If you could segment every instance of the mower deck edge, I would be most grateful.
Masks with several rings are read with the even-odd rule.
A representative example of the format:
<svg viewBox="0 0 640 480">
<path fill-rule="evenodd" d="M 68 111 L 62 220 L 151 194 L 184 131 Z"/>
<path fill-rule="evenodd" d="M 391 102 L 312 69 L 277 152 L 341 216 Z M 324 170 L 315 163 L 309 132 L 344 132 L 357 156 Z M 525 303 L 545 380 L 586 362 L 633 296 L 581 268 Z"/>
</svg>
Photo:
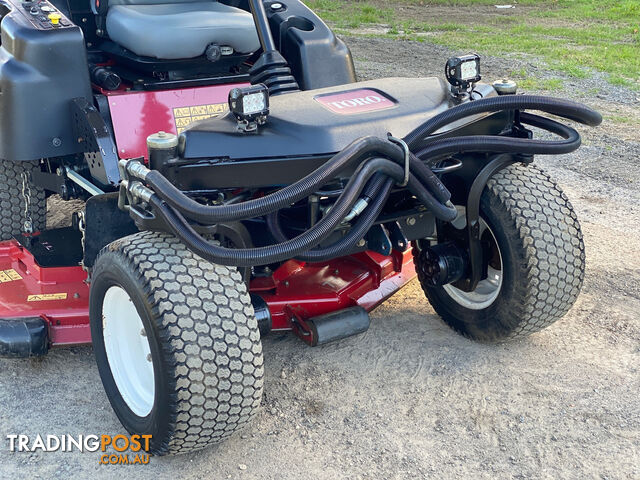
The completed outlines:
<svg viewBox="0 0 640 480">
<path fill-rule="evenodd" d="M 0 356 L 25 357 L 45 354 L 49 347 L 91 344 L 89 322 L 89 288 L 86 271 L 80 266 L 41 267 L 26 247 L 15 240 L 0 242 Z M 303 320 L 358 305 L 369 312 L 415 277 L 411 251 L 402 252 L 394 251 L 390 257 L 368 251 L 316 264 L 308 264 L 294 260 L 287 261 L 269 277 L 253 279 L 249 291 L 263 298 L 270 310 L 275 331 L 287 331 L 292 329 L 294 318 Z M 30 328 L 41 323 L 45 325 L 46 329 Z M 15 339 L 4 348 L 5 339 Z"/>
</svg>

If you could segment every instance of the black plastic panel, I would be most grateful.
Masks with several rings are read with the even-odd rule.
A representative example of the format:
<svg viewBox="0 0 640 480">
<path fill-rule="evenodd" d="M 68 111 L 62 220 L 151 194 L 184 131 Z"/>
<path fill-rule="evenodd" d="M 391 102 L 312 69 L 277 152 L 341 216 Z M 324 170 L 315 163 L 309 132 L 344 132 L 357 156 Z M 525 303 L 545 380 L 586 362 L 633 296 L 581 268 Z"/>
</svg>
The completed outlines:
<svg viewBox="0 0 640 480">
<path fill-rule="evenodd" d="M 92 196 L 86 203 L 86 224 L 84 258 L 84 265 L 90 268 L 93 267 L 96 258 L 102 248 L 116 239 L 135 233 L 138 231 L 128 212 L 121 210 L 117 207 L 118 199 L 118 192 Z"/>
<path fill-rule="evenodd" d="M 390 132 L 397 137 L 403 137 L 431 117 L 451 107 L 448 85 L 438 78 L 389 78 L 352 84 L 318 90 L 292 93 L 270 98 L 270 113 L 267 123 L 254 134 L 247 134 L 237 131 L 235 119 L 230 114 L 200 122 L 183 133 L 184 141 L 184 159 L 211 158 L 242 160 L 328 155 L 340 151 L 357 138 L 369 135 L 384 137 Z M 326 94 L 357 91 L 361 89 L 378 91 L 396 104 L 390 108 L 351 114 L 349 110 L 344 114 L 336 113 L 318 101 Z M 476 89 L 485 96 L 496 95 L 490 85 L 479 84 Z M 478 118 L 451 125 L 452 129 L 471 122 Z"/>
<path fill-rule="evenodd" d="M 78 146 L 73 134 L 70 102 L 74 98 L 83 97 L 92 102 L 85 47 L 81 30 L 63 18 L 65 26 L 42 28 L 30 19 L 20 0 L 12 0 L 7 6 L 1 22 L 0 75 L 0 158 L 11 160 L 28 160 L 72 154 L 78 152 Z"/>
<path fill-rule="evenodd" d="M 299 0 L 287 0 L 283 1 L 269 1 L 265 2 L 266 9 L 275 43 L 281 54 L 285 57 L 289 64 L 292 72 L 302 90 L 309 90 L 355 82 L 356 75 L 351 54 L 345 43 L 336 37 L 323 21 Z M 275 10 L 271 7 L 275 5 L 282 5 L 281 9 Z"/>
<path fill-rule="evenodd" d="M 237 130 L 235 120 L 229 115 L 199 122 L 184 132 L 182 138 L 182 157 L 169 162 L 160 170 L 180 188 L 187 190 L 204 190 L 215 188 L 274 186 L 292 183 L 318 168 L 333 155 L 358 138 L 370 135 L 386 138 L 387 131 L 398 137 L 403 137 L 433 116 L 451 107 L 448 85 L 436 78 L 416 79 L 392 78 L 346 85 L 308 92 L 296 92 L 270 98 L 270 119 L 255 133 L 242 133 Z M 352 114 L 339 114 L 317 100 L 326 99 L 327 94 L 358 91 L 364 89 L 375 90 L 390 101 L 377 110 Z M 500 134 L 510 120 L 510 115 L 503 113 L 482 114 L 453 123 L 438 133 L 443 135 Z M 492 87 L 485 84 L 478 84 L 476 90 L 486 97 L 497 95 Z"/>
<path fill-rule="evenodd" d="M 25 235 L 16 236 L 16 240 L 28 250 L 34 257 L 37 263 L 42 267 L 56 267 L 77 266 L 82 259 L 82 252 L 81 233 L 72 227 L 64 227 L 55 229 L 45 230 L 38 235 L 29 236 Z"/>
</svg>

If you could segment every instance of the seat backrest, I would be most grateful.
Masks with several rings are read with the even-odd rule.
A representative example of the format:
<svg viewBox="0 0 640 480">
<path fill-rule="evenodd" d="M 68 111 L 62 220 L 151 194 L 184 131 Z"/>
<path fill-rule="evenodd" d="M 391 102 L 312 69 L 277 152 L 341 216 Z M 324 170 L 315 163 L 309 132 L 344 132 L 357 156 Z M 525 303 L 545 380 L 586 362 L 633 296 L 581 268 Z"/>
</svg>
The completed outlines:
<svg viewBox="0 0 640 480">
<path fill-rule="evenodd" d="M 203 0 L 91 0 L 92 10 L 96 15 L 105 16 L 110 6 L 121 5 L 147 5 L 162 4 L 185 3 L 191 3 L 200 2 Z M 210 0 L 214 2 L 218 0 Z"/>
<path fill-rule="evenodd" d="M 145 5 L 164 4 L 187 3 L 191 3 L 202 2 L 202 0 L 109 0 L 109 6 L 122 5 Z M 209 0 L 214 2 L 217 0 Z"/>
</svg>

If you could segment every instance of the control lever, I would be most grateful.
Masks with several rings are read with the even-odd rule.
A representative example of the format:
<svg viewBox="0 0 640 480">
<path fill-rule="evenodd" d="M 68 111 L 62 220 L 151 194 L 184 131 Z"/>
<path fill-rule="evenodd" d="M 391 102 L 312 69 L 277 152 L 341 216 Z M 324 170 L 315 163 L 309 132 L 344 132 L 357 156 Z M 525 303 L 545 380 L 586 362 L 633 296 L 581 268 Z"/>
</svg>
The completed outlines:
<svg viewBox="0 0 640 480">
<path fill-rule="evenodd" d="M 252 85 L 263 84 L 267 86 L 271 96 L 292 91 L 298 91 L 299 87 L 286 60 L 277 49 L 270 29 L 268 17 L 262 0 L 249 0 L 249 4 L 263 52 L 249 72 Z"/>
</svg>

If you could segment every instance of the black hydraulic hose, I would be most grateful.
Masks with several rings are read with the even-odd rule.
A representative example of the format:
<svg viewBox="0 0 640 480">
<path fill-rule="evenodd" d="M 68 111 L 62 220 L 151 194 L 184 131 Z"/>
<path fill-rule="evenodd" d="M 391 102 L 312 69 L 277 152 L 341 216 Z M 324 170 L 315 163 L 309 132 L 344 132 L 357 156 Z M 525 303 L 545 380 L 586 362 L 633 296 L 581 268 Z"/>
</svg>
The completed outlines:
<svg viewBox="0 0 640 480">
<path fill-rule="evenodd" d="M 451 221 L 455 219 L 457 215 L 457 211 L 454 205 L 449 200 L 444 204 L 437 201 L 434 197 L 416 178 L 413 174 L 411 174 L 406 188 L 414 195 L 415 195 L 418 201 L 428 208 L 433 215 L 437 218 L 444 221 Z"/>
<path fill-rule="evenodd" d="M 389 181 L 393 185 L 393 180 L 386 176 L 378 173 L 371 178 L 365 187 L 360 198 L 366 199 L 368 203 L 379 201 L 379 198 L 382 194 L 383 186 Z M 266 224 L 276 240 L 276 241 L 281 242 L 288 240 L 289 238 L 284 232 L 280 224 L 279 217 L 280 211 L 275 211 L 266 216 Z M 359 219 L 363 217 L 360 215 Z M 369 210 L 370 206 L 366 209 Z M 296 257 L 301 259 L 301 257 Z"/>
<path fill-rule="evenodd" d="M 362 193 L 362 197 L 365 197 L 369 199 L 373 198 L 377 192 L 379 192 L 388 177 L 379 173 L 373 176 L 367 184 L 364 189 Z"/>
<path fill-rule="evenodd" d="M 322 166 L 299 181 L 263 197 L 239 203 L 214 206 L 203 205 L 185 195 L 159 172 L 153 170 L 146 176 L 145 181 L 161 198 L 179 211 L 186 217 L 204 224 L 244 220 L 261 216 L 286 207 L 314 193 L 323 185 L 347 167 L 357 164 L 367 157 L 378 155 L 389 159 L 400 165 L 404 165 L 404 154 L 401 148 L 390 142 L 376 137 L 370 136 L 358 139 L 333 157 Z M 430 201 L 428 206 L 442 210 L 442 205 L 450 200 L 451 194 L 436 175 L 418 158 L 410 154 L 410 170 L 415 176 L 414 186 L 421 183 L 436 201 Z"/>
<path fill-rule="evenodd" d="M 336 243 L 328 247 L 312 250 L 296 257 L 302 261 L 318 262 L 344 255 L 350 252 L 356 244 L 367 232 L 381 211 L 388 196 L 388 192 L 377 197 L 351 228 L 348 234 Z M 578 132 L 571 128 L 550 119 L 527 113 L 521 113 L 521 122 L 549 131 L 564 138 L 566 142 L 548 142 L 544 141 L 538 142 L 534 145 L 527 145 L 527 149 L 534 148 L 536 153 L 541 153 L 540 144 L 552 143 L 556 152 L 563 148 L 571 152 L 580 146 L 580 138 Z M 279 241 L 283 241 L 287 238 L 284 234 L 278 221 L 277 211 L 268 218 L 268 225 L 275 238 Z M 392 185 L 390 179 L 388 186 L 390 192 Z"/>
<path fill-rule="evenodd" d="M 445 204 L 451 199 L 451 194 L 442 182 L 428 166 L 413 153 L 410 153 L 410 169 L 420 181 L 439 202 Z"/>
<path fill-rule="evenodd" d="M 305 261 L 322 261 L 346 254 L 353 249 L 358 241 L 364 236 L 375 221 L 388 197 L 388 193 L 392 186 L 392 181 L 387 178 L 387 185 L 383 189 L 388 188 L 387 192 L 381 193 L 359 218 L 357 222 L 352 226 L 348 234 L 331 246 L 320 249 L 312 250 L 295 258 Z M 553 120 L 527 113 L 521 113 L 521 122 L 549 131 L 562 137 L 566 141 L 538 141 L 526 145 L 526 150 L 518 148 L 521 152 L 516 153 L 544 153 L 549 144 L 553 146 L 553 154 L 562 151 L 572 151 L 580 146 L 580 138 L 578 133 L 573 129 Z M 285 241 L 287 237 L 282 230 L 278 220 L 278 212 L 275 212 L 268 217 L 267 224 L 277 241 Z M 495 149 L 495 145 L 487 143 L 488 147 Z M 512 138 L 505 138 L 509 144 L 508 140 L 515 140 Z M 476 139 L 479 137 L 470 137 Z M 488 137 L 494 139 L 497 137 Z"/>
<path fill-rule="evenodd" d="M 566 100 L 549 97 L 530 95 L 503 95 L 499 96 L 480 99 L 461 104 L 436 115 L 407 135 L 404 139 L 412 151 L 420 145 L 430 135 L 445 126 L 463 118 L 481 113 L 494 112 L 505 110 L 522 110 L 527 109 L 538 110 L 582 123 L 591 126 L 598 126 L 602 121 L 602 116 L 596 111 L 578 103 Z"/>
<path fill-rule="evenodd" d="M 188 218 L 206 224 L 243 220 L 265 215 L 290 205 L 313 193 L 340 171 L 376 152 L 400 164 L 404 162 L 404 155 L 400 147 L 375 137 L 365 137 L 355 141 L 318 169 L 297 182 L 264 197 L 230 205 L 210 206 L 204 205 L 186 196 L 157 171 L 151 171 L 146 177 L 146 181 L 160 197 Z M 601 121 L 601 116 L 596 112 L 576 103 L 557 99 L 535 96 L 515 96 L 509 95 L 478 100 L 460 105 L 437 115 L 407 136 L 406 141 L 410 145 L 418 139 L 426 137 L 442 126 L 464 117 L 483 112 L 511 109 L 533 108 L 595 125 Z M 470 149 L 472 145 L 477 145 L 485 151 L 508 151 L 516 145 L 525 149 L 527 145 L 533 149 L 532 153 L 565 153 L 559 144 L 550 145 L 536 140 L 518 139 L 503 137 L 480 137 L 437 140 L 429 145 L 435 148 L 420 151 L 422 158 L 437 156 L 437 152 L 447 153 L 461 146 Z M 426 197 L 437 202 L 429 201 L 428 207 L 440 207 L 440 214 L 434 212 L 439 218 L 443 216 L 443 205 L 449 201 L 451 195 L 434 173 L 415 156 L 410 155 L 410 170 L 429 191 Z M 568 152 L 574 148 L 575 144 L 565 146 Z"/>
<path fill-rule="evenodd" d="M 143 180 L 155 191 L 149 202 L 157 214 L 173 232 L 195 253 L 215 263 L 243 267 L 274 263 L 296 257 L 310 261 L 319 261 L 348 253 L 374 223 L 386 202 L 394 181 L 403 182 L 405 156 L 402 148 L 388 141 L 374 137 L 365 137 L 355 141 L 316 170 L 297 182 L 261 198 L 230 204 L 214 206 L 203 205 L 185 195 L 156 170 L 148 172 Z M 429 167 L 423 163 L 442 156 L 463 152 L 519 153 L 528 154 L 554 154 L 567 153 L 580 147 L 580 137 L 576 130 L 546 118 L 522 112 L 519 121 L 546 130 L 560 136 L 562 140 L 549 141 L 497 136 L 473 136 L 441 139 L 428 137 L 442 127 L 462 118 L 480 113 L 504 110 L 536 109 L 591 125 L 598 125 L 602 118 L 597 112 L 573 102 L 537 96 L 505 96 L 473 101 L 453 108 L 434 117 L 408 135 L 404 141 L 411 147 L 424 147 L 416 154 L 409 154 L 409 176 L 406 188 L 439 219 L 450 222 L 458 214 L 450 199 L 450 193 Z M 278 224 L 277 212 L 314 193 L 344 170 L 354 167 L 355 172 L 330 210 L 318 223 L 294 238 L 287 239 Z M 186 218 L 206 224 L 243 220 L 268 215 L 269 228 L 280 243 L 263 247 L 243 249 L 226 248 L 209 242 L 196 232 Z M 314 249 L 331 235 L 353 207 L 361 194 L 370 202 L 345 237 L 328 247 Z"/>
<path fill-rule="evenodd" d="M 375 221 L 382 210 L 392 189 L 394 181 L 389 177 L 382 179 L 382 184 L 379 193 L 351 227 L 346 235 L 332 245 L 322 248 L 314 249 L 300 255 L 296 256 L 297 259 L 310 262 L 319 262 L 343 256 L 351 252 L 356 246 L 358 241 L 364 237 Z M 277 211 L 270 214 L 267 218 L 267 224 L 272 234 L 279 243 L 288 240 L 282 229 L 279 220 Z"/>
<path fill-rule="evenodd" d="M 174 234 L 183 241 L 188 248 L 198 255 L 215 263 L 243 267 L 268 264 L 289 259 L 308 251 L 326 239 L 344 219 L 362 192 L 368 179 L 376 173 L 380 173 L 397 181 L 404 179 L 404 169 L 392 161 L 381 158 L 374 158 L 361 165 L 346 186 L 342 193 L 329 212 L 313 227 L 294 238 L 275 245 L 244 249 L 227 248 L 212 244 L 196 232 L 179 211 L 161 200 L 157 194 L 152 195 L 149 203 Z M 424 205 L 434 204 L 433 214 L 441 218 L 450 221 L 456 216 L 456 209 L 449 201 L 447 205 L 440 205 L 412 174 L 407 187 Z"/>
<path fill-rule="evenodd" d="M 552 154 L 567 153 L 576 149 L 580 146 L 580 135 L 572 128 L 550 119 L 536 115 L 525 113 L 521 113 L 521 121 L 529 125 L 543 129 L 560 136 L 565 140 L 555 141 L 520 139 L 510 137 L 482 136 L 461 137 L 434 141 L 416 155 L 426 159 L 448 153 L 468 151 L 505 152 L 539 154 L 548 153 Z M 347 235 L 333 245 L 320 249 L 311 250 L 295 258 L 307 261 L 321 261 L 343 255 L 353 249 L 357 241 L 361 239 L 375 221 L 386 201 L 389 192 L 374 198 L 374 204 L 370 205 L 353 226 Z M 278 220 L 278 212 L 274 212 L 267 219 L 268 226 L 277 241 L 286 241 L 287 237 L 282 230 Z"/>
<path fill-rule="evenodd" d="M 313 193 L 340 171 L 370 155 L 376 153 L 400 163 L 405 160 L 401 149 L 387 141 L 374 137 L 365 137 L 355 141 L 318 169 L 297 182 L 267 196 L 233 205 L 207 206 L 187 197 L 158 172 L 153 171 L 148 174 L 146 180 L 158 195 L 189 218 L 205 224 L 227 221 L 238 221 L 265 215 L 272 211 L 283 208 Z M 468 116 L 480 113 L 513 109 L 535 109 L 540 110 L 591 125 L 598 125 L 602 119 L 601 115 L 593 110 L 574 102 L 539 96 L 524 96 L 508 95 L 477 100 L 457 106 L 437 115 L 409 134 L 404 140 L 414 150 L 417 143 L 447 124 Z M 441 203 L 446 203 L 450 198 L 450 193 L 426 165 L 411 156 L 410 163 L 411 170 L 436 198 Z M 484 148 L 489 149 L 491 145 L 488 140 L 476 139 L 479 143 L 485 142 Z M 553 153 L 562 153 L 557 146 L 550 147 Z M 502 144 L 521 139 L 501 139 Z"/>
<path fill-rule="evenodd" d="M 244 220 L 261 216 L 286 207 L 312 194 L 328 181 L 333 178 L 342 170 L 361 161 L 365 157 L 377 154 L 393 160 L 399 163 L 403 161 L 404 157 L 401 149 L 395 145 L 376 137 L 371 136 L 357 139 L 315 171 L 298 181 L 275 192 L 261 198 L 249 200 L 238 204 L 213 206 L 207 206 L 187 197 L 158 171 L 152 170 L 145 178 L 146 183 L 164 200 L 188 218 L 206 224 Z"/>
<path fill-rule="evenodd" d="M 178 211 L 162 201 L 158 195 L 152 195 L 149 203 L 177 237 L 181 239 L 190 250 L 206 259 L 218 264 L 242 267 L 269 264 L 289 259 L 309 250 L 317 245 L 327 238 L 344 218 L 360 195 L 367 181 L 373 174 L 380 172 L 399 181 L 403 178 L 404 174 L 402 167 L 388 160 L 380 158 L 375 158 L 360 166 L 355 175 L 351 178 L 340 197 L 331 210 L 313 227 L 294 238 L 278 244 L 264 247 L 241 249 L 227 248 L 212 244 L 199 235 Z"/>
<path fill-rule="evenodd" d="M 529 113 L 521 113 L 520 118 L 521 122 L 531 126 L 538 127 L 560 136 L 565 140 L 541 140 L 496 136 L 485 136 L 477 135 L 442 139 L 433 141 L 416 153 L 417 157 L 424 160 L 429 160 L 443 155 L 467 152 L 481 152 L 525 154 L 565 154 L 576 150 L 581 144 L 581 139 L 579 134 L 575 129 L 550 119 Z"/>
</svg>

